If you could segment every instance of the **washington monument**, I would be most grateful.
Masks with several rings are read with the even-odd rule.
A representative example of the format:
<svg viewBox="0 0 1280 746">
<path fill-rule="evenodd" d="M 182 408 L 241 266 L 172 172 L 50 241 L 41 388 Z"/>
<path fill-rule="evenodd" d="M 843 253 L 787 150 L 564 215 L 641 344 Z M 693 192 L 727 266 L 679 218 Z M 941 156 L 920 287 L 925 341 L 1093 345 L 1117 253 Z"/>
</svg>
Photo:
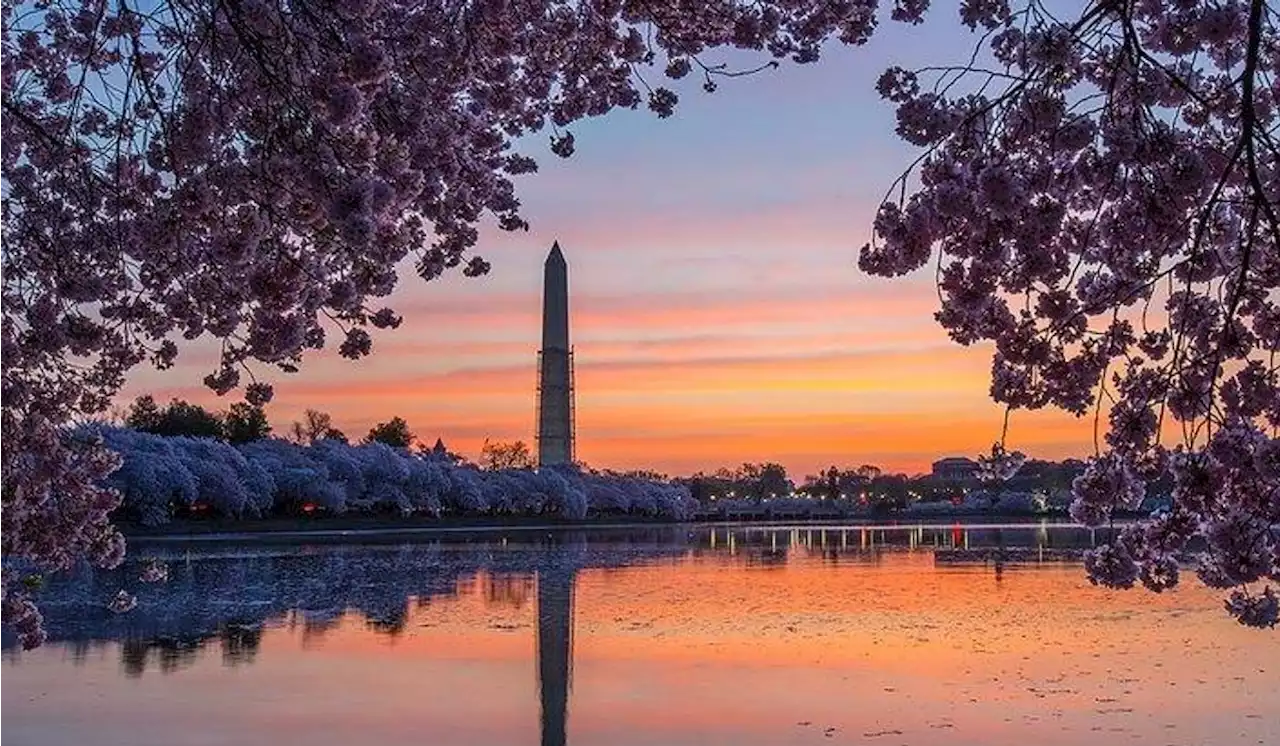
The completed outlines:
<svg viewBox="0 0 1280 746">
<path fill-rule="evenodd" d="M 570 464 L 574 461 L 573 355 L 569 337 L 567 265 L 557 241 L 549 253 L 544 266 L 542 333 L 542 348 L 539 355 L 537 444 L 539 466 Z"/>
</svg>

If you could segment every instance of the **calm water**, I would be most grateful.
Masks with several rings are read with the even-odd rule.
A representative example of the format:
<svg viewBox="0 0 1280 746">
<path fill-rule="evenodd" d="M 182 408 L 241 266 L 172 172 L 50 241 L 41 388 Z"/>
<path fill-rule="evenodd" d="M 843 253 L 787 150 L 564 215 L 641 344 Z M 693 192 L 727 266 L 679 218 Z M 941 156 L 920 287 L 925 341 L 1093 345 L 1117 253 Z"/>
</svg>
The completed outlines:
<svg viewBox="0 0 1280 746">
<path fill-rule="evenodd" d="M 2 690 L 4 744 L 314 744 L 794 744 L 1029 745 L 1050 744 L 1280 744 L 1280 637 L 1243 629 L 1224 616 L 1218 596 L 1192 583 L 1165 595 L 1105 592 L 1087 585 L 1077 555 L 1092 540 L 1088 530 L 1049 526 L 978 528 L 936 526 L 897 528 L 673 528 L 463 535 L 410 543 L 133 546 L 134 556 L 161 556 L 171 563 L 169 583 L 143 587 L 128 573 L 85 573 L 50 587 L 44 600 L 53 642 L 31 653 L 6 648 Z M 138 591 L 139 609 L 118 617 L 101 606 L 121 585 Z"/>
</svg>

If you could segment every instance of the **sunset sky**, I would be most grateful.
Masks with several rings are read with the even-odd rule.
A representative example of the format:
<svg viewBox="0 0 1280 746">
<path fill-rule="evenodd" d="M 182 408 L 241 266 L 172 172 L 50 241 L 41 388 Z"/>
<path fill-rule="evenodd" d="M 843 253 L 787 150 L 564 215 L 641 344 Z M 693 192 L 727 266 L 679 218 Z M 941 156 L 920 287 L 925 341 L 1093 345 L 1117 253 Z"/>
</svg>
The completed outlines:
<svg viewBox="0 0 1280 746">
<path fill-rule="evenodd" d="M 676 475 L 759 460 L 779 460 L 798 478 L 828 465 L 872 463 L 908 473 L 926 471 L 934 458 L 983 451 L 999 436 L 1003 412 L 987 398 L 990 349 L 954 346 L 931 318 L 938 305 L 931 269 L 894 282 L 864 276 L 856 267 L 857 249 L 868 239 L 873 210 L 914 152 L 895 137 L 893 110 L 874 93 L 874 81 L 886 66 L 941 63 L 966 57 L 974 41 L 947 7 L 921 28 L 888 23 L 865 49 L 831 48 L 816 66 L 787 66 L 746 79 L 724 80 L 716 94 L 706 95 L 690 80 L 675 117 L 661 122 L 649 112 L 621 112 L 573 127 L 579 151 L 564 162 L 546 151 L 547 133 L 536 134 L 522 148 L 538 156 L 543 170 L 516 182 L 532 230 L 510 235 L 486 224 L 478 251 L 494 265 L 488 277 L 470 280 L 455 273 L 428 285 L 408 268 L 390 304 L 406 317 L 399 330 L 376 333 L 373 357 L 353 364 L 330 351 L 308 358 L 297 376 L 267 375 L 278 391 L 267 413 L 280 431 L 309 407 L 327 411 L 350 437 L 361 438 L 375 422 L 402 415 L 423 441 L 443 437 L 452 449 L 474 458 L 486 438 L 533 440 L 542 261 L 557 238 L 570 264 L 571 321 L 576 360 L 577 455 L 595 467 L 660 469 Z M 1092 451 L 1092 422 L 1054 413 L 1021 413 L 1011 421 L 1010 444 L 1035 456 L 1058 458 Z M 212 348 L 190 348 L 171 371 L 139 370 L 120 397 L 122 404 L 148 391 L 163 401 L 176 396 L 222 409 L 235 399 L 219 400 L 199 383 L 217 359 Z"/>
</svg>

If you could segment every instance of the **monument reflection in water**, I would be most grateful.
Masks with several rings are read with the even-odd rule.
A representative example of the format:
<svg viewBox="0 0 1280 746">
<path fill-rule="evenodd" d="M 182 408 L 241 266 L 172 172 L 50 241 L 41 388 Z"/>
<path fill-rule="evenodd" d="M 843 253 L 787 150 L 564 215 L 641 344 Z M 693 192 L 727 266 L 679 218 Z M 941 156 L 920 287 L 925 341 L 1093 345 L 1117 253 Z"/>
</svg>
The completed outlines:
<svg viewBox="0 0 1280 746">
<path fill-rule="evenodd" d="M 198 547 L 175 551 L 162 545 L 134 549 L 134 560 L 114 572 L 83 567 L 71 578 L 55 578 L 42 598 L 50 645 L 66 644 L 81 660 L 93 646 L 119 640 L 122 670 L 128 675 L 141 676 L 153 659 L 164 674 L 194 663 L 214 639 L 220 642 L 224 665 L 238 666 L 256 661 L 265 624 L 300 612 L 307 629 L 323 629 L 351 610 L 362 614 L 371 628 L 393 636 L 404 631 L 411 600 L 455 595 L 458 587 L 483 572 L 492 580 L 536 582 L 536 646 L 542 744 L 565 744 L 572 674 L 573 612 L 576 578 L 581 569 L 613 568 L 682 555 L 691 547 L 690 534 L 678 528 L 599 532 L 557 531 L 523 542 L 519 531 L 493 540 L 409 543 L 398 545 L 337 545 L 268 549 L 259 547 Z M 138 583 L 137 555 L 165 559 L 170 569 L 170 580 L 153 586 Z M 137 593 L 140 607 L 127 614 L 111 614 L 102 603 L 122 587 Z M 4 645 L 8 653 L 17 654 L 7 630 Z"/>
<path fill-rule="evenodd" d="M 545 746 L 562 746 L 567 740 L 568 699 L 572 677 L 573 603 L 577 570 L 565 567 L 540 570 L 537 580 L 537 632 L 538 678 L 540 701 L 541 743 Z"/>
<path fill-rule="evenodd" d="M 520 531 L 408 543 L 283 546 L 161 543 L 132 547 L 132 557 L 159 556 L 170 565 L 170 581 L 148 586 L 137 581 L 137 565 L 109 572 L 87 570 L 53 581 L 41 596 L 50 634 L 49 649 L 23 655 L 4 639 L 12 669 L 6 696 L 6 730 L 46 742 L 69 741 L 70 732 L 30 706 L 26 662 L 53 677 L 39 681 L 73 681 L 81 667 L 58 664 L 59 648 L 84 661 L 94 650 L 118 648 L 122 674 L 139 678 L 153 665 L 165 674 L 188 668 L 220 648 L 223 667 L 296 665 L 277 653 L 263 658 L 260 648 L 283 651 L 295 625 L 302 624 L 301 655 L 309 656 L 308 637 L 340 630 L 339 649 L 350 656 L 352 635 L 423 641 L 450 639 L 476 649 L 528 634 L 535 644 L 541 744 L 566 744 L 574 683 L 575 612 L 586 581 L 589 690 L 575 692 L 575 743 L 615 743 L 619 732 L 602 735 L 600 718 L 614 719 L 643 739 L 696 743 L 708 737 L 707 723 L 686 727 L 673 738 L 657 721 L 625 724 L 623 712 L 651 693 L 616 689 L 618 682 L 664 680 L 661 703 L 667 716 L 724 711 L 719 696 L 750 697 L 757 690 L 773 692 L 761 703 L 732 702 L 736 718 L 784 704 L 791 688 L 849 717 L 892 717 L 902 703 L 890 698 L 912 679 L 884 687 L 872 674 L 899 665 L 885 659 L 873 666 L 861 656 L 899 655 L 923 646 L 955 673 L 957 687 L 983 686 L 997 713 L 1036 712 L 1044 700 L 1008 701 L 1063 689 L 1063 676 L 1078 684 L 1087 705 L 1128 694 L 1129 683 L 1090 685 L 1102 672 L 1093 667 L 1069 671 L 1070 658 L 1045 664 L 1053 671 L 1038 683 L 983 685 L 974 681 L 1011 681 L 1027 661 L 1045 661 L 1056 636 L 1088 658 L 1132 635 L 1116 609 L 1138 608 L 1146 638 L 1124 654 L 1130 667 L 1143 649 L 1160 652 L 1159 634 L 1182 654 L 1190 611 L 1204 615 L 1205 650 L 1223 670 L 1205 686 L 1250 686 L 1257 671 L 1230 669 L 1223 654 L 1223 637 L 1236 634 L 1210 594 L 1161 610 L 1171 597 L 1084 593 L 1078 555 L 1105 536 L 1077 527 L 1031 524 L 996 526 L 930 525 L 882 527 L 762 526 L 676 527 L 578 531 Z M 470 587 L 486 593 L 485 608 L 521 608 L 535 594 L 534 629 L 496 625 L 456 605 Z M 664 650 L 696 650 L 695 668 L 618 671 L 617 642 L 643 660 Z M 944 706 L 909 706 L 898 718 L 941 718 L 928 728 L 951 728 L 943 713 L 961 701 L 948 694 Z M 106 688 L 116 707 L 143 718 L 146 706 L 128 686 Z M 104 610 L 104 602 L 121 587 L 137 592 L 140 607 L 122 616 Z M 992 659 L 993 646 L 1031 638 L 1038 645 L 1003 665 Z M 439 677 L 438 653 L 415 652 L 398 664 Z M 1056 623 L 1042 604 L 1065 588 L 1074 596 L 1065 618 Z M 708 675 L 707 663 L 734 667 L 722 682 L 683 686 L 685 678 Z M 234 702 L 246 702 L 269 683 L 238 677 Z M 467 638 L 408 629 L 412 626 L 473 625 Z M 175 704 L 202 685 L 197 676 L 165 687 Z M 775 744 L 789 734 L 765 731 L 718 740 Z M 770 667 L 788 665 L 787 686 L 775 692 L 778 676 L 750 668 L 752 657 Z M 804 677 L 833 676 L 841 670 L 858 671 L 862 682 L 834 678 L 806 686 Z M 317 721 L 309 738 L 328 743 L 339 736 Z M 1022 601 L 1008 594 L 1006 568 L 1017 573 Z M 1268 665 L 1268 652 L 1245 650 L 1247 664 Z M 479 732 L 455 731 L 456 743 L 480 742 Z M 839 670 L 820 658 L 843 655 L 852 667 Z M 936 743 L 946 731 L 927 731 L 912 743 Z M 809 720 L 787 712 L 778 718 L 793 728 Z M 470 670 L 469 657 L 451 663 L 450 671 Z M 454 599 L 424 617 L 434 599 Z M 1246 706 L 1280 706 L 1275 696 Z M 503 743 L 520 737 L 508 722 Z M 616 651 L 601 659 L 602 639 Z M 69 700 L 57 712 L 74 712 L 78 704 Z M 956 657 L 967 646 L 982 657 Z M 1200 666 L 1191 654 L 1177 665 Z M 1264 687 L 1246 697 L 1268 697 Z M 970 664 L 983 678 L 966 676 Z M 1178 717 L 1193 717 L 1178 704 Z"/>
</svg>

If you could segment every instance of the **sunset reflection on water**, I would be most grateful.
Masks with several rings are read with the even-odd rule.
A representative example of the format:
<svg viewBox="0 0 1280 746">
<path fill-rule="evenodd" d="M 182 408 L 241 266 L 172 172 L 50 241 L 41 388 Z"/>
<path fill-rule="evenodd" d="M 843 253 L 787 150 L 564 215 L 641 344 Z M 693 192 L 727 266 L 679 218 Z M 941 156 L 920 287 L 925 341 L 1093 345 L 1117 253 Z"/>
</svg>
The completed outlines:
<svg viewBox="0 0 1280 746">
<path fill-rule="evenodd" d="M 372 545 L 143 548 L 170 560 L 171 583 L 139 590 L 140 605 L 130 618 L 95 617 L 94 599 L 126 581 L 107 573 L 50 590 L 51 645 L 31 653 L 6 652 L 3 733 L 10 744 L 418 743 L 445 744 L 800 744 L 804 743 L 949 744 L 1280 744 L 1280 648 L 1273 633 L 1244 630 L 1224 615 L 1219 595 L 1188 581 L 1172 593 L 1112 592 L 1090 587 L 1074 554 L 1090 540 L 1078 529 L 1031 525 L 1001 529 L 934 526 L 886 528 L 710 528 L 534 533 Z"/>
</svg>

